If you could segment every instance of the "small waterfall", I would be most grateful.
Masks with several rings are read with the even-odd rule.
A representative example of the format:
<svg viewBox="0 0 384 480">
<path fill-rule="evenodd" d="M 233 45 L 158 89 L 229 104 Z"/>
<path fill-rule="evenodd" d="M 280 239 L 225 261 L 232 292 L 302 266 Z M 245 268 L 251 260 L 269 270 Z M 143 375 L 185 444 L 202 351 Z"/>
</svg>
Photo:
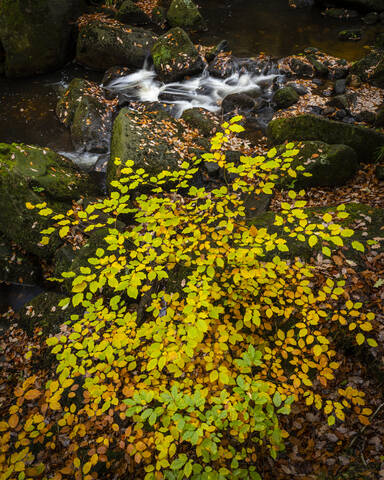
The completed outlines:
<svg viewBox="0 0 384 480">
<path fill-rule="evenodd" d="M 236 68 L 230 76 L 223 79 L 212 76 L 207 69 L 199 76 L 181 81 L 166 84 L 159 81 L 153 69 L 145 65 L 142 69 L 134 73 L 113 80 L 102 88 L 114 93 L 119 94 L 123 99 L 146 102 L 160 102 L 174 106 L 173 113 L 176 117 L 180 117 L 185 109 L 200 107 L 212 112 L 219 112 L 222 100 L 229 94 L 251 92 L 253 96 L 262 96 L 268 99 L 272 92 L 272 85 L 275 79 L 280 76 L 276 73 L 261 74 L 250 71 L 243 67 Z"/>
</svg>

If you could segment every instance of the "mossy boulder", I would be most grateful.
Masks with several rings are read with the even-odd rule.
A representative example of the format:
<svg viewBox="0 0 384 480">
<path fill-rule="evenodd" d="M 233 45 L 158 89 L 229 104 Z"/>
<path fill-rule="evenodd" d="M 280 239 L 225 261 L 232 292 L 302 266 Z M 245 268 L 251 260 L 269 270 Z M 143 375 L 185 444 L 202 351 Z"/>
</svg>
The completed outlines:
<svg viewBox="0 0 384 480">
<path fill-rule="evenodd" d="M 201 108 L 196 107 L 184 111 L 181 118 L 190 126 L 198 130 L 203 136 L 207 137 L 211 137 L 214 133 L 216 129 L 216 125 L 214 121 L 209 117 L 209 112 Z"/>
<path fill-rule="evenodd" d="M 129 27 L 123 24 L 106 22 L 106 21 L 95 20 L 87 23 L 80 29 L 78 38 L 76 58 L 77 62 L 92 69 L 97 70 L 104 71 L 111 67 L 118 65 L 138 68 L 142 67 L 145 60 L 158 37 L 153 32 L 137 27 Z"/>
<path fill-rule="evenodd" d="M 72 200 L 77 199 L 82 195 L 95 193 L 95 188 L 87 175 L 78 170 L 71 162 L 52 151 L 47 149 L 19 144 L 0 144 L 0 203 L 2 207 L 0 211 L 0 231 L 19 246 L 32 253 L 42 257 L 50 256 L 61 242 L 55 236 L 49 245 L 44 247 L 37 246 L 41 239 L 40 231 L 51 226 L 49 221 L 45 217 L 38 215 L 37 210 L 27 208 L 26 203 L 37 204 L 47 201 L 47 206 L 55 212 L 61 212 L 70 208 Z"/>
<path fill-rule="evenodd" d="M 59 307 L 59 302 L 65 298 L 65 295 L 55 292 L 43 292 L 25 304 L 19 313 L 19 324 L 30 336 L 36 328 L 40 328 L 44 337 L 60 332 L 60 325 L 69 320 L 73 314 L 78 314 L 82 313 L 79 307 L 74 308 L 70 303 L 66 308 Z"/>
<path fill-rule="evenodd" d="M 142 168 L 149 174 L 158 174 L 164 170 L 171 170 L 178 169 L 178 163 L 181 158 L 177 152 L 172 146 L 175 139 L 179 134 L 179 130 L 182 126 L 164 111 L 152 112 L 147 113 L 143 116 L 124 108 L 119 113 L 114 122 L 113 127 L 111 145 L 111 155 L 107 170 L 107 182 L 109 186 L 113 180 L 120 178 L 120 170 L 128 160 L 133 160 L 135 170 Z M 117 158 L 121 160 L 121 166 L 117 166 L 114 161 Z"/>
<path fill-rule="evenodd" d="M 5 236 L 0 233 L 0 283 L 3 282 L 13 284 L 32 285 L 36 285 L 40 277 L 41 273 L 38 266 L 32 257 L 28 255 L 9 241 Z"/>
<path fill-rule="evenodd" d="M 198 8 L 192 0 L 173 0 L 168 10 L 167 14 L 167 18 L 169 22 L 172 27 L 177 27 L 199 29 L 203 28 L 205 25 L 203 18 L 200 13 Z"/>
<path fill-rule="evenodd" d="M 95 83 L 82 79 L 76 78 L 71 81 L 68 87 L 59 100 L 56 108 L 56 112 L 59 118 L 65 125 L 70 126 L 72 142 L 76 150 L 98 153 L 103 153 L 107 152 L 109 148 L 110 134 L 112 123 L 113 106 L 105 100 L 102 89 Z"/>
<path fill-rule="evenodd" d="M 276 145 L 281 144 L 288 140 L 290 141 L 299 140 L 317 140 L 322 141 L 331 145 L 338 144 L 346 145 L 352 148 L 357 154 L 359 162 L 375 162 L 378 148 L 384 145 L 384 135 L 372 129 L 330 120 L 314 115 L 305 114 L 297 116 L 272 120 L 269 125 L 267 132 L 268 138 L 271 143 Z"/>
<path fill-rule="evenodd" d="M 278 183 L 283 187 L 288 187 L 294 179 L 294 188 L 327 187 L 334 187 L 343 185 L 355 175 L 358 169 L 358 164 L 356 152 L 351 147 L 344 145 L 329 145 L 323 142 L 317 141 L 307 141 L 299 143 L 296 147 L 300 150 L 298 155 L 294 157 L 292 164 L 293 169 L 299 166 L 305 167 L 305 171 L 298 171 L 296 180 L 291 177 L 285 177 Z M 285 146 L 280 146 L 277 151 L 285 152 Z M 306 177 L 305 173 L 312 174 Z"/>
<path fill-rule="evenodd" d="M 384 87 L 384 50 L 378 49 L 374 49 L 367 55 L 358 61 L 353 64 L 351 68 L 351 73 L 360 77 L 363 81 L 368 82 L 375 86 L 382 88 Z"/>
<path fill-rule="evenodd" d="M 345 210 L 349 215 L 347 218 L 339 221 L 344 228 L 352 228 L 356 233 L 351 237 L 347 237 L 343 238 L 344 246 L 342 247 L 345 257 L 356 262 L 358 268 L 366 269 L 366 265 L 363 259 L 364 253 L 358 251 L 352 248 L 352 242 L 356 240 L 364 244 L 369 240 L 373 240 L 379 237 L 383 237 L 384 217 L 384 210 L 380 208 L 373 208 L 369 205 L 357 203 L 345 204 Z M 284 252 L 272 251 L 267 254 L 267 259 L 271 259 L 277 254 L 282 258 L 292 258 L 299 257 L 304 260 L 314 257 L 319 253 L 324 245 L 324 241 L 319 238 L 318 243 L 312 247 L 309 246 L 308 241 L 303 242 L 291 236 L 293 228 L 292 224 L 278 226 L 274 225 L 276 216 L 276 212 L 267 212 L 262 215 L 248 219 L 248 225 L 254 225 L 259 228 L 266 228 L 269 233 L 277 233 L 278 237 L 286 240 L 290 252 Z M 327 206 L 325 207 L 313 207 L 304 209 L 310 223 L 323 223 L 322 216 L 326 213 L 335 212 L 337 207 Z M 384 251 L 384 242 L 381 242 L 376 250 L 376 255 Z M 329 245 L 336 251 L 339 247 Z"/>
<path fill-rule="evenodd" d="M 42 73 L 56 69 L 65 64 L 71 56 L 74 43 L 74 21 L 84 8 L 84 2 L 80 0 L 26 0 L 22 1 L 10 0 L 0 0 L 0 41 L 5 51 L 5 74 L 9 77 L 19 77 Z"/>
<path fill-rule="evenodd" d="M 170 30 L 159 38 L 154 45 L 151 52 L 155 69 L 160 78 L 165 81 L 174 81 L 182 78 L 187 75 L 193 75 L 201 72 L 204 67 L 204 63 L 198 52 L 189 37 L 183 29 L 177 27 Z"/>
<path fill-rule="evenodd" d="M 121 22 L 131 25 L 146 25 L 151 23 L 151 19 L 134 1 L 130 0 L 125 0 L 121 5 L 116 15 L 116 19 Z"/>
<path fill-rule="evenodd" d="M 273 100 L 276 105 L 278 109 L 288 108 L 293 105 L 299 100 L 300 96 L 293 87 L 288 86 L 278 89 L 273 96 Z"/>
</svg>

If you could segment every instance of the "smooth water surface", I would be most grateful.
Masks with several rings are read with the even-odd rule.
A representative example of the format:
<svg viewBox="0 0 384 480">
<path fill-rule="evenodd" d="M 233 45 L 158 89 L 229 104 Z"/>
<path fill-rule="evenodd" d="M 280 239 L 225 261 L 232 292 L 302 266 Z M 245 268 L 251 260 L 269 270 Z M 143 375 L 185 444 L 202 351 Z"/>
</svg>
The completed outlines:
<svg viewBox="0 0 384 480">
<path fill-rule="evenodd" d="M 208 24 L 208 31 L 202 34 L 195 35 L 195 40 L 199 40 L 203 43 L 209 45 L 217 43 L 223 39 L 227 39 L 235 55 L 248 57 L 257 55 L 260 51 L 278 57 L 301 52 L 308 46 L 316 47 L 329 54 L 349 60 L 355 60 L 363 56 L 366 52 L 365 45 L 374 42 L 375 35 L 380 26 L 374 27 L 363 26 L 363 39 L 357 42 L 338 40 L 338 32 L 350 28 L 360 28 L 362 23 L 359 19 L 347 20 L 334 19 L 321 15 L 321 9 L 316 7 L 299 9 L 293 9 L 288 6 L 288 0 L 200 0 L 201 12 Z"/>
</svg>

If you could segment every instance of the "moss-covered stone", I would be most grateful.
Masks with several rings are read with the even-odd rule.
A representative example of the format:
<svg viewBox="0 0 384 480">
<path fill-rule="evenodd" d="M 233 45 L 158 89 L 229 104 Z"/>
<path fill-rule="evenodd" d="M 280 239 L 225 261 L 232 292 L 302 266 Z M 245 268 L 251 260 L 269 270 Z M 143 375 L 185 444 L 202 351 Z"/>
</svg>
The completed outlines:
<svg viewBox="0 0 384 480">
<path fill-rule="evenodd" d="M 104 71 L 113 66 L 119 65 L 140 68 L 143 64 L 157 38 L 155 34 L 147 30 L 136 27 L 129 27 L 123 24 L 112 23 L 95 20 L 87 23 L 79 32 L 76 58 L 78 63 L 96 70 Z"/>
<path fill-rule="evenodd" d="M 352 242 L 356 240 L 364 244 L 368 241 L 383 236 L 384 218 L 384 210 L 379 208 L 373 208 L 369 205 L 357 203 L 346 204 L 345 210 L 349 213 L 349 217 L 339 222 L 345 228 L 352 228 L 356 233 L 351 237 L 344 238 L 343 254 L 348 258 L 356 262 L 358 268 L 367 268 L 363 260 L 362 262 L 362 253 L 352 248 Z M 323 241 L 319 238 L 318 242 L 315 246 L 309 247 L 308 242 L 302 242 L 290 236 L 292 229 L 292 225 L 288 224 L 288 227 L 274 225 L 276 214 L 275 212 L 266 212 L 264 214 L 247 220 L 249 225 L 254 225 L 259 228 L 266 228 L 269 233 L 277 233 L 278 237 L 286 240 L 290 252 L 279 252 L 278 255 L 282 258 L 292 258 L 299 257 L 304 260 L 314 257 L 319 253 L 324 245 Z M 322 217 L 325 213 L 335 211 L 336 207 L 326 206 L 328 207 L 318 207 L 308 208 L 304 210 L 312 223 L 323 223 Z M 381 242 L 376 250 L 376 254 L 384 252 L 384 242 Z M 277 251 L 272 251 L 266 256 L 272 259 L 277 253 Z M 335 250 L 340 247 L 334 247 Z"/>
<path fill-rule="evenodd" d="M 303 171 L 298 171 L 295 181 L 289 176 L 282 179 L 279 183 L 283 188 L 289 186 L 293 181 L 295 190 L 296 189 L 315 187 L 334 187 L 343 185 L 354 176 L 358 168 L 358 164 L 356 152 L 351 148 L 345 145 L 329 145 L 323 142 L 317 141 L 307 141 L 296 145 L 300 152 L 294 159 L 292 163 L 293 170 L 298 166 L 303 166 L 305 169 L 305 173 L 311 173 L 310 177 L 305 176 Z M 285 152 L 285 146 L 278 147 L 281 152 Z"/>
<path fill-rule="evenodd" d="M 384 0 L 334 0 L 332 3 L 336 5 L 344 6 L 348 6 L 356 9 L 362 11 L 384 11 Z"/>
<path fill-rule="evenodd" d="M 34 329 L 38 327 L 40 328 L 44 337 L 49 336 L 47 335 L 58 333 L 60 325 L 69 320 L 70 320 L 71 315 L 82 313 L 79 307 L 75 308 L 70 304 L 64 310 L 60 307 L 58 305 L 61 300 L 65 298 L 65 295 L 55 292 L 44 292 L 25 304 L 19 314 L 19 324 L 29 335 L 33 333 Z"/>
<path fill-rule="evenodd" d="M 131 25 L 146 25 L 151 23 L 151 19 L 134 1 L 130 0 L 125 0 L 120 7 L 116 15 L 117 20 L 123 23 Z"/>
<path fill-rule="evenodd" d="M 22 1 L 10 0 L 0 0 L 0 40 L 5 52 L 5 72 L 7 76 L 12 77 L 26 76 L 46 72 L 60 67 L 69 59 L 73 45 L 74 21 L 84 8 L 84 2 L 80 0 L 26 0 Z"/>
<path fill-rule="evenodd" d="M 216 126 L 214 121 L 209 118 L 207 111 L 201 108 L 193 108 L 185 110 L 181 118 L 189 125 L 193 128 L 196 128 L 203 136 L 208 137 L 212 136 L 215 131 Z"/>
<path fill-rule="evenodd" d="M 164 111 L 146 113 L 146 119 L 139 117 L 133 112 L 124 107 L 114 121 L 111 144 L 111 156 L 107 170 L 107 180 L 108 186 L 114 180 L 120 178 L 120 170 L 128 160 L 133 160 L 136 169 L 143 168 L 148 174 L 157 174 L 164 170 L 171 170 L 178 169 L 178 162 L 180 158 L 176 151 L 172 149 L 172 138 L 177 137 L 180 126 L 177 122 Z M 121 166 L 117 166 L 113 161 L 117 158 L 121 160 Z"/>
<path fill-rule="evenodd" d="M 0 283 L 2 282 L 14 284 L 31 285 L 36 285 L 40 277 L 41 273 L 38 266 L 32 257 L 28 255 L 9 241 L 5 236 L 0 233 Z"/>
<path fill-rule="evenodd" d="M 168 81 L 173 81 L 182 78 L 187 75 L 193 75 L 201 72 L 204 67 L 204 63 L 195 47 L 186 32 L 180 28 L 177 27 L 170 30 L 159 38 L 154 45 L 151 52 L 153 59 L 155 69 L 161 79 Z"/>
<path fill-rule="evenodd" d="M 64 211 L 70 208 L 71 200 L 77 199 L 82 195 L 89 194 L 95 190 L 87 175 L 79 171 L 71 162 L 50 150 L 19 144 L 0 144 L 0 203 L 2 207 L 0 211 L 0 229 L 7 237 L 26 250 L 39 256 L 45 257 L 50 256 L 61 242 L 55 236 L 47 247 L 38 247 L 41 237 L 40 230 L 50 227 L 50 223 L 45 217 L 38 215 L 37 211 L 26 208 L 26 202 L 33 204 L 47 202 L 49 208 L 56 212 Z"/>
<path fill-rule="evenodd" d="M 65 125 L 70 126 L 72 142 L 76 150 L 98 153 L 104 153 L 108 151 L 110 139 L 110 133 L 112 122 L 113 107 L 104 99 L 102 90 L 96 83 L 82 79 L 76 78 L 71 81 L 68 87 L 59 100 L 57 105 L 56 112 L 59 118 Z"/>
<path fill-rule="evenodd" d="M 380 49 L 376 49 L 371 51 L 371 52 L 360 60 L 354 63 L 351 68 L 351 73 L 359 76 L 362 80 L 370 83 L 375 86 L 382 88 L 384 87 L 384 51 Z"/>
<path fill-rule="evenodd" d="M 173 0 L 171 4 L 167 13 L 167 18 L 169 22 L 172 27 L 192 28 L 196 29 L 203 28 L 205 25 L 204 21 L 200 13 L 198 8 L 192 0 Z"/>
<path fill-rule="evenodd" d="M 276 105 L 278 109 L 282 109 L 290 107 L 298 101 L 300 97 L 293 87 L 287 86 L 289 87 L 283 87 L 276 91 L 273 97 L 273 100 Z"/>
<path fill-rule="evenodd" d="M 357 153 L 359 162 L 375 162 L 377 149 L 384 145 L 384 135 L 368 128 L 329 120 L 315 115 L 305 114 L 294 117 L 276 119 L 269 123 L 267 134 L 269 141 L 274 144 L 281 144 L 288 140 L 318 140 L 330 144 L 341 144 L 349 146 Z"/>
</svg>

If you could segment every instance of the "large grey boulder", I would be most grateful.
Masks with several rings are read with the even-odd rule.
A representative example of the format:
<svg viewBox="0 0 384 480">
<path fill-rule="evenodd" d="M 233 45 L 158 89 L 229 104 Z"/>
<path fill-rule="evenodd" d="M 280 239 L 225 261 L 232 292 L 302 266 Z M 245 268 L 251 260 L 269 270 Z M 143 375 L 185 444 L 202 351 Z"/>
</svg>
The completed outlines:
<svg viewBox="0 0 384 480">
<path fill-rule="evenodd" d="M 384 135 L 368 128 L 330 120 L 315 115 L 306 114 L 297 116 L 272 120 L 268 126 L 267 135 L 270 142 L 276 145 L 281 144 L 288 140 L 318 140 L 330 144 L 339 144 L 346 145 L 354 149 L 357 154 L 359 162 L 375 162 L 378 148 L 384 145 Z"/>
<path fill-rule="evenodd" d="M 4 70 L 7 77 L 17 77 L 33 75 L 53 70 L 60 67 L 66 63 L 71 55 L 74 44 L 74 22 L 84 7 L 84 2 L 80 0 L 0 0 L 0 43 L 3 47 L 5 56 Z"/>
<path fill-rule="evenodd" d="M 142 67 L 145 60 L 149 54 L 157 38 L 156 34 L 138 27 L 129 27 L 126 25 L 115 22 L 110 22 L 95 20 L 89 22 L 80 29 L 78 38 L 76 58 L 77 62 L 87 67 L 97 70 L 104 71 L 111 67 L 118 65 L 138 68 Z"/>
</svg>

